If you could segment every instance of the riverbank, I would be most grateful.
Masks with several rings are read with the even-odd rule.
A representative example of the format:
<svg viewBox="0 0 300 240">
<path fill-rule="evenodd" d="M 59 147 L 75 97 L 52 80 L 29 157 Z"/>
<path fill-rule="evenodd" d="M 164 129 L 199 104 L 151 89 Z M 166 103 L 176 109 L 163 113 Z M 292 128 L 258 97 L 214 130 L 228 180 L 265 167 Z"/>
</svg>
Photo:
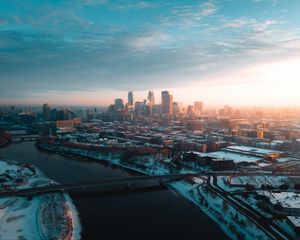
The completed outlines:
<svg viewBox="0 0 300 240">
<path fill-rule="evenodd" d="M 38 196 L 28 197 L 14 197 L 0 198 L 0 239 L 48 239 L 75 240 L 80 239 L 81 226 L 76 209 L 71 200 L 65 193 L 53 193 Z M 0 191 L 6 190 L 21 189 L 48 185 L 52 183 L 40 170 L 31 165 L 8 161 L 0 161 Z"/>
<path fill-rule="evenodd" d="M 94 240 L 103 239 L 120 239 L 124 238 L 135 239 L 140 239 L 146 232 L 149 239 L 182 239 L 193 238 L 200 235 L 202 239 L 220 239 L 224 240 L 229 239 L 215 222 L 214 222 L 195 205 L 176 191 L 166 189 L 159 191 L 140 192 L 134 195 L 130 192 L 119 195 L 108 195 L 104 197 L 96 194 L 92 195 L 85 194 L 77 196 L 71 196 L 72 200 L 78 211 L 82 228 L 81 235 L 82 239 Z M 42 170 L 45 175 L 56 182 L 63 183 L 98 180 L 102 178 L 115 178 L 128 177 L 140 175 L 140 173 L 114 165 L 108 162 L 70 154 L 63 155 L 37 149 L 33 142 L 25 142 L 18 144 L 12 144 L 4 148 L 0 148 L 0 156 L 6 159 L 10 159 L 31 164 Z"/>
<path fill-rule="evenodd" d="M 11 141 L 11 135 L 7 133 L 1 133 L 0 136 L 0 147 L 4 147 L 8 145 Z"/>
<path fill-rule="evenodd" d="M 196 178 L 198 179 L 191 179 L 188 181 L 173 181 L 167 184 L 167 187 L 174 190 L 181 195 L 193 203 L 215 222 L 220 226 L 226 235 L 233 239 L 269 239 L 259 228 L 247 220 L 247 216 L 245 216 L 226 204 L 222 198 L 220 198 L 209 191 L 207 189 L 203 184 L 202 179 Z M 113 157 L 109 154 L 104 156 L 104 155 L 98 152 L 90 152 L 72 148 L 68 148 L 61 146 L 41 145 L 40 147 L 49 151 L 54 151 L 57 153 L 64 153 L 79 155 L 83 157 L 87 157 L 101 161 L 109 162 L 109 163 L 144 174 L 151 175 L 158 175 L 175 173 L 176 169 L 169 169 L 162 164 L 153 164 L 155 160 L 148 156 L 141 159 L 134 159 L 130 164 L 123 161 L 119 158 Z M 186 169 L 177 169 L 177 173 L 195 173 L 194 171 Z M 245 222 L 249 222 L 247 227 L 245 227 Z M 241 216 L 238 219 L 236 216 L 237 214 Z M 142 165 L 146 163 L 149 164 Z"/>
<path fill-rule="evenodd" d="M 65 155 L 66 154 L 81 156 L 81 157 L 93 159 L 99 161 L 106 162 L 116 166 L 124 168 L 141 174 L 150 175 L 158 175 L 169 174 L 173 172 L 163 166 L 163 164 L 158 164 L 154 166 L 148 163 L 149 168 L 141 163 L 145 161 L 149 161 L 153 162 L 155 160 L 151 156 L 149 157 L 142 158 L 136 161 L 136 163 L 140 163 L 138 167 L 132 164 L 127 164 L 121 160 L 121 156 L 117 155 L 117 156 L 111 153 L 105 154 L 94 152 L 84 151 L 80 149 L 64 147 L 62 146 L 55 146 L 48 144 L 35 144 L 39 149 L 54 153 Z M 190 172 L 193 173 L 193 171 Z"/>
</svg>

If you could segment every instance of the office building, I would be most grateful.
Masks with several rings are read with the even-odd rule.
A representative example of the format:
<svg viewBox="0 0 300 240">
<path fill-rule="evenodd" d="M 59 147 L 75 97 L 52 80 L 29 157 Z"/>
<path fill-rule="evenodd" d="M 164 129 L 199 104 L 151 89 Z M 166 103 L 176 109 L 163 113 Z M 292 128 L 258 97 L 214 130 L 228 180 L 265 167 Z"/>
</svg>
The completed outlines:
<svg viewBox="0 0 300 240">
<path fill-rule="evenodd" d="M 51 119 L 51 109 L 50 107 L 47 103 L 43 105 L 43 116 L 45 121 L 50 121 Z"/>
<path fill-rule="evenodd" d="M 197 113 L 202 114 L 203 112 L 203 102 L 199 101 L 195 101 L 194 104 L 194 108 Z"/>
<path fill-rule="evenodd" d="M 162 114 L 166 114 L 170 115 L 173 114 L 173 96 L 167 91 L 163 91 L 161 92 L 162 106 Z"/>
<path fill-rule="evenodd" d="M 134 106 L 134 102 L 133 91 L 129 91 L 128 94 L 128 105 L 130 106 Z"/>
<path fill-rule="evenodd" d="M 115 108 L 116 110 L 123 109 L 124 109 L 124 104 L 122 99 L 121 98 L 117 98 L 116 100 L 115 98 Z"/>
<path fill-rule="evenodd" d="M 155 103 L 154 92 L 153 91 L 149 91 L 148 94 L 148 95 L 147 99 L 150 106 L 153 106 Z"/>
</svg>

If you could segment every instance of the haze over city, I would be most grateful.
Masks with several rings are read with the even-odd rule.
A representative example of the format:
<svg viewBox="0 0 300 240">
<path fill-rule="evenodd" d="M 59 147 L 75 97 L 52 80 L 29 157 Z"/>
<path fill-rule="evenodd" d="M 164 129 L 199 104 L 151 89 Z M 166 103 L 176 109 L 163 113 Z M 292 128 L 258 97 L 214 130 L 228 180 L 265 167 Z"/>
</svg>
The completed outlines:
<svg viewBox="0 0 300 240">
<path fill-rule="evenodd" d="M 11 240 L 31 239 L 35 240 L 164 239 L 300 240 L 300 0 L 0 0 L 0 239 Z"/>
<path fill-rule="evenodd" d="M 117 97 L 126 98 L 128 90 L 134 90 L 136 98 L 143 99 L 149 89 L 154 90 L 158 97 L 161 90 L 167 89 L 172 92 L 176 101 L 191 104 L 195 100 L 202 100 L 208 104 L 299 106 L 300 50 L 300 23 L 299 14 L 300 2 L 296 0 L 255 0 L 243 1 L 239 0 L 183 1 L 115 1 L 103 0 L 49 1 L 41 2 L 33 1 L 0 1 L 0 104 L 41 104 L 45 102 L 52 104 L 108 105 Z"/>
</svg>

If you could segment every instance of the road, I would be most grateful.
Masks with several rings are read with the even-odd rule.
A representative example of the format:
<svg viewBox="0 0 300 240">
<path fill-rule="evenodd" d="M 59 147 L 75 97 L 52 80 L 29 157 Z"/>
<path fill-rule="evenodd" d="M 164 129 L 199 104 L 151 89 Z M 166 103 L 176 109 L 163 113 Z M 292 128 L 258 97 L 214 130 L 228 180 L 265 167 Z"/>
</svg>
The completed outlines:
<svg viewBox="0 0 300 240">
<path fill-rule="evenodd" d="M 235 208 L 244 215 L 250 219 L 261 229 L 272 239 L 285 239 L 296 240 L 296 238 L 274 223 L 273 221 L 266 217 L 258 211 L 247 204 L 241 200 L 230 195 L 225 191 L 217 185 L 217 181 L 216 177 L 213 177 L 213 183 L 211 183 L 210 178 L 207 183 L 210 190 L 216 194 L 228 203 Z"/>
</svg>

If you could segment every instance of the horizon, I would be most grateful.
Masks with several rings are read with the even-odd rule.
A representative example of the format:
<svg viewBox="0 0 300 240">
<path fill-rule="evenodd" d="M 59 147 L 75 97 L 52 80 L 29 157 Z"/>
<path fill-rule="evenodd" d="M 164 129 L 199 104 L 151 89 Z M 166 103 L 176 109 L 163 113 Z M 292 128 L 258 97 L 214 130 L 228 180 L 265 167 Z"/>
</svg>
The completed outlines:
<svg viewBox="0 0 300 240">
<path fill-rule="evenodd" d="M 212 109 L 223 108 L 224 106 L 228 106 L 233 108 L 237 108 L 241 110 L 251 109 L 274 110 L 282 110 L 286 109 L 291 110 L 300 110 L 300 105 L 254 105 L 232 104 L 234 105 L 223 103 L 225 104 L 210 104 L 202 100 L 195 100 L 195 101 L 187 104 L 181 103 L 183 102 L 178 101 L 183 107 L 187 107 L 191 104 L 193 106 L 195 102 L 199 101 L 203 103 L 204 110 L 205 109 Z M 2 103 L 1 102 L 0 107 L 13 107 L 11 106 L 18 107 L 31 107 L 40 108 L 45 104 L 47 104 L 51 106 L 49 107 L 60 108 L 76 108 L 80 107 L 85 108 L 107 108 L 111 105 L 114 105 L 114 101 L 106 105 L 96 104 L 80 104 L 72 103 L 74 104 L 55 103 L 49 102 L 45 101 L 47 102 L 31 103 Z M 134 98 L 135 102 L 140 101 L 141 103 L 143 99 L 135 99 Z M 161 101 L 159 99 L 159 102 L 155 102 L 156 105 L 161 105 Z M 124 103 L 128 103 L 126 99 L 120 98 L 125 101 L 124 102 Z"/>
<path fill-rule="evenodd" d="M 188 102 L 182 101 L 171 91 L 167 89 L 158 90 L 138 91 L 136 95 L 136 91 L 132 90 L 134 97 L 134 102 L 146 100 L 147 98 L 148 91 L 153 91 L 155 98 L 155 104 L 161 104 L 161 91 L 168 91 L 173 97 L 174 102 L 181 103 L 185 108 L 189 105 L 194 105 L 195 101 L 199 101 L 203 103 L 205 108 L 216 108 L 223 107 L 227 105 L 231 107 L 245 109 L 249 108 L 274 109 L 289 109 L 296 110 L 300 109 L 300 105 L 294 104 L 275 104 L 261 103 L 247 104 L 235 102 L 230 104 L 226 102 L 220 103 L 215 103 L 207 102 L 206 99 L 195 99 Z M 114 100 L 118 98 L 122 99 L 124 103 L 128 102 L 128 91 L 119 91 L 117 95 L 111 96 L 111 102 L 107 101 L 106 105 L 105 103 L 100 103 L 96 100 L 92 101 L 92 103 L 76 102 L 64 102 L 56 101 L 52 99 L 44 99 L 37 102 L 23 102 L 16 100 L 9 102 L 1 102 L 0 107 L 18 106 L 21 107 L 39 107 L 46 103 L 52 106 L 57 107 L 93 107 L 108 108 L 109 106 L 114 104 Z"/>
<path fill-rule="evenodd" d="M 24 0 L 6 0 L 0 2 L 0 239 L 45 239 L 78 240 L 118 239 L 145 236 L 155 239 L 263 239 L 296 240 L 300 238 L 300 0 Z"/>
</svg>

